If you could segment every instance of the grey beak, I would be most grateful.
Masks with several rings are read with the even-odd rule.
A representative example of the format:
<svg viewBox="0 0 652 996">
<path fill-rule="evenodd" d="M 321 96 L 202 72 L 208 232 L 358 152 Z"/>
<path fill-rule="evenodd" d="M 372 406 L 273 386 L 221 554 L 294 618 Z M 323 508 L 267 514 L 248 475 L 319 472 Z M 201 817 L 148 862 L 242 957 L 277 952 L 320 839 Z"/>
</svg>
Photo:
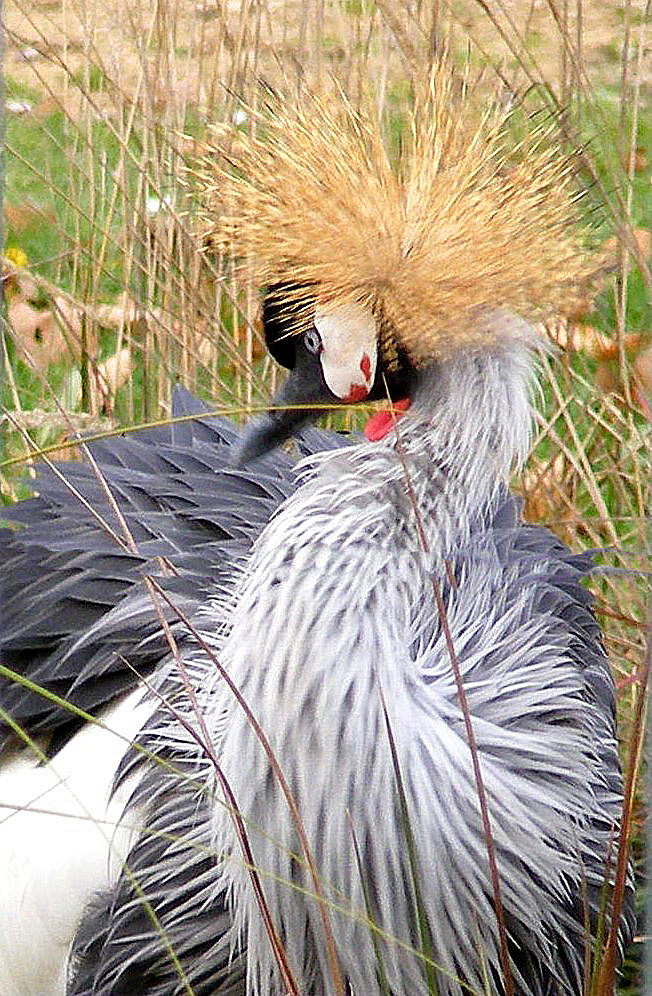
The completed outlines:
<svg viewBox="0 0 652 996">
<path fill-rule="evenodd" d="M 256 417 L 246 426 L 234 448 L 233 465 L 239 468 L 257 459 L 289 438 L 304 425 L 313 421 L 324 413 L 324 405 L 336 407 L 337 400 L 323 383 L 317 357 L 306 355 L 298 357 L 298 362 L 272 400 L 269 412 Z"/>
</svg>

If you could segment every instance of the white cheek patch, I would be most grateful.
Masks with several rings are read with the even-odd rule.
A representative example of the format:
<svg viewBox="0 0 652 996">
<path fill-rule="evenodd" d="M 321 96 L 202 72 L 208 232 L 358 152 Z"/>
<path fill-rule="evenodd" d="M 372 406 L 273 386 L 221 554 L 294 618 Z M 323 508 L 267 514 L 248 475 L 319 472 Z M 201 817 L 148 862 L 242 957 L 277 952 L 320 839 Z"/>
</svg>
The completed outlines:
<svg viewBox="0 0 652 996">
<path fill-rule="evenodd" d="M 314 324 L 321 337 L 323 349 L 320 358 L 324 378 L 329 389 L 342 401 L 351 402 L 364 400 L 370 392 L 375 377 L 377 362 L 377 328 L 375 318 L 370 310 L 353 302 L 327 308 L 318 308 L 315 315 Z"/>
</svg>

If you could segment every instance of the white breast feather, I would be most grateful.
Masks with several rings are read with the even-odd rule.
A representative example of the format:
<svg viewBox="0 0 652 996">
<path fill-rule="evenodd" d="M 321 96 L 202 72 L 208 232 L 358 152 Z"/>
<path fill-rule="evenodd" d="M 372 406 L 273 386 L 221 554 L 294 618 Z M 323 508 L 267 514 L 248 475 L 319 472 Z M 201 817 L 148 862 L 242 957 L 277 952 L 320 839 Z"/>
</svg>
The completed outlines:
<svg viewBox="0 0 652 996">
<path fill-rule="evenodd" d="M 135 813 L 130 814 L 130 826 L 117 826 L 130 788 L 124 784 L 109 802 L 111 786 L 116 770 L 128 744 L 152 711 L 152 703 L 139 704 L 143 690 L 137 690 L 106 712 L 102 719 L 107 728 L 87 725 L 58 753 L 52 763 L 41 767 L 34 758 L 23 754 L 4 767 L 0 779 L 0 996 L 59 996 L 65 992 L 68 952 L 88 898 L 115 878 L 132 841 Z"/>
</svg>

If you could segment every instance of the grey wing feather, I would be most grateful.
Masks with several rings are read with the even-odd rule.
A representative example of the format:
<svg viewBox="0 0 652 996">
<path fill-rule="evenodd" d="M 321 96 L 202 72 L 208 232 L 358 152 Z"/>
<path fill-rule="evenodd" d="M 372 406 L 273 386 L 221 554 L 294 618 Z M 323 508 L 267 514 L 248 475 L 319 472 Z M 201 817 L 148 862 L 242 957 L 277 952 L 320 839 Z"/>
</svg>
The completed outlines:
<svg viewBox="0 0 652 996">
<path fill-rule="evenodd" d="M 138 673 L 149 674 L 169 649 L 156 611 L 142 584 L 143 574 L 155 574 L 186 615 L 192 616 L 205 595 L 246 552 L 275 509 L 295 488 L 292 459 L 282 451 L 271 454 L 246 471 L 229 468 L 230 449 L 239 432 L 227 419 L 208 414 L 209 408 L 179 387 L 173 396 L 173 416 L 194 418 L 87 444 L 127 525 L 135 549 L 124 548 L 122 527 L 106 494 L 105 487 L 87 462 L 62 465 L 61 473 L 87 503 L 87 508 L 64 482 L 45 467 L 38 474 L 39 495 L 2 512 L 8 527 L 0 530 L 0 603 L 3 609 L 0 660 L 6 668 L 91 713 L 136 684 L 138 676 L 123 662 L 126 658 Z M 78 720 L 67 711 L 17 682 L 0 677 L 0 705 L 31 734 L 51 734 L 53 750 L 77 728 Z M 177 614 L 164 604 L 163 613 L 173 630 L 181 631 Z M 322 433 L 301 443 L 307 452 L 330 436 Z M 165 558 L 173 573 L 166 577 L 157 558 Z M 0 723 L 0 747 L 8 730 Z M 333 446 L 346 441 L 337 435 Z"/>
<path fill-rule="evenodd" d="M 592 553 L 573 554 L 548 529 L 519 523 L 516 500 L 508 496 L 496 515 L 494 535 L 497 554 L 514 586 L 513 605 L 524 586 L 530 584 L 534 595 L 529 612 L 560 622 L 569 655 L 583 680 L 585 698 L 593 705 L 593 745 L 597 759 L 597 775 L 594 790 L 598 799 L 597 811 L 603 814 L 591 822 L 579 843 L 584 878 L 585 895 L 572 895 L 570 913 L 576 925 L 574 940 L 578 961 L 582 963 L 586 941 L 586 917 L 588 913 L 595 937 L 600 917 L 604 915 L 605 882 L 613 878 L 614 868 L 604 867 L 604 851 L 596 841 L 613 839 L 614 823 L 620 818 L 620 799 L 622 782 L 617 747 L 614 685 L 603 644 L 601 631 L 594 614 L 592 596 L 584 585 L 593 567 Z M 634 884 L 630 873 L 625 890 L 620 936 L 621 953 L 632 938 L 635 926 Z M 573 938 L 568 936 L 569 952 L 559 952 L 561 962 L 572 959 L 570 948 Z M 556 984 L 550 980 L 550 992 L 556 992 Z M 613 847 L 607 849 L 615 853 L 617 841 L 613 840 Z"/>
</svg>

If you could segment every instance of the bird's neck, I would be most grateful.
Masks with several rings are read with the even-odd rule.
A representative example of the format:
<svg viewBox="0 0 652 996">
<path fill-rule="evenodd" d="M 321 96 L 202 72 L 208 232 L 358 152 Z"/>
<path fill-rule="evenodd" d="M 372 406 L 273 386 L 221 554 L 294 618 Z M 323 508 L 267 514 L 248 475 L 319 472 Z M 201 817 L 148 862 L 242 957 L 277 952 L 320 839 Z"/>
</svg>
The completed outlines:
<svg viewBox="0 0 652 996">
<path fill-rule="evenodd" d="M 531 367 L 530 348 L 521 341 L 507 341 L 491 350 L 465 352 L 421 371 L 414 387 L 411 406 L 381 442 L 364 445 L 353 450 L 346 463 L 334 453 L 324 457 L 313 485 L 315 489 L 332 484 L 330 507 L 345 516 L 345 507 L 365 507 L 369 517 L 361 517 L 357 527 L 349 515 L 347 526 L 355 532 L 367 529 L 367 536 L 397 546 L 397 530 L 405 547 L 416 547 L 429 554 L 447 556 L 452 543 L 457 549 L 477 520 L 484 517 L 513 469 L 524 461 L 528 448 L 531 418 L 529 399 Z"/>
<path fill-rule="evenodd" d="M 516 341 L 506 341 L 490 350 L 463 352 L 452 358 L 435 364 L 420 374 L 415 387 L 412 406 L 402 423 L 406 433 L 404 448 L 408 456 L 418 457 L 429 451 L 459 475 L 471 481 L 479 475 L 481 465 L 503 480 L 515 465 L 522 463 L 527 453 L 530 424 L 529 394 L 532 364 L 529 345 Z"/>
</svg>

